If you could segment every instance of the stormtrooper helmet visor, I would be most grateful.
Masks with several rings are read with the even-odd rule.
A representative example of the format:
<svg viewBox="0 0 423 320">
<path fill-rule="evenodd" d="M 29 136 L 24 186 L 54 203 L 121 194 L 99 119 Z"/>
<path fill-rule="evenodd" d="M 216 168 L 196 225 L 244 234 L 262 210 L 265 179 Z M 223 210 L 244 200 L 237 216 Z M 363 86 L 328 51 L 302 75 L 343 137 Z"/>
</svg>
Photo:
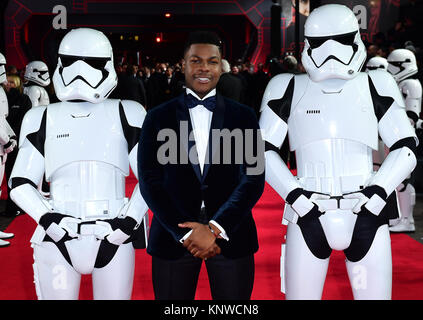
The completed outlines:
<svg viewBox="0 0 423 320">
<path fill-rule="evenodd" d="M 345 65 L 349 65 L 355 54 L 357 50 L 357 46 L 354 42 L 357 34 L 357 31 L 345 34 L 322 37 L 306 37 L 309 45 L 308 53 L 316 68 L 319 68 L 329 60 L 333 59 Z"/>
<path fill-rule="evenodd" d="M 372 70 L 383 69 L 387 69 L 382 65 L 378 65 L 380 66 L 367 66 L 366 69 L 372 71 Z"/>
<path fill-rule="evenodd" d="M 402 65 L 405 63 L 409 63 L 412 61 L 409 59 L 407 59 L 403 61 L 389 61 L 389 71 L 392 75 L 396 75 L 405 70 L 405 67 Z"/>
<path fill-rule="evenodd" d="M 59 55 L 60 62 L 61 66 L 59 69 L 59 73 L 63 82 L 63 85 L 66 87 L 78 80 L 83 82 L 87 85 L 94 89 L 98 88 L 102 83 L 108 77 L 109 73 L 105 68 L 107 63 L 112 60 L 110 58 L 92 57 L 80 57 L 65 55 Z"/>
</svg>

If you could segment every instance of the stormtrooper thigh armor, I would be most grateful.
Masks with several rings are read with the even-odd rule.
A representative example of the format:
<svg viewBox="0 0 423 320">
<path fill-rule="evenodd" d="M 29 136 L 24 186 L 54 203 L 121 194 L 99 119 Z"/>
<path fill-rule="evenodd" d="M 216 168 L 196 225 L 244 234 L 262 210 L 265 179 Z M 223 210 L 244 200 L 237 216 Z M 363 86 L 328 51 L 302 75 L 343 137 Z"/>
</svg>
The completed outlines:
<svg viewBox="0 0 423 320">
<path fill-rule="evenodd" d="M 34 274 L 38 297 L 42 299 L 78 299 L 80 274 L 92 274 L 95 299 L 129 299 L 131 295 L 134 267 L 134 249 L 131 242 L 114 246 L 104 240 L 112 231 L 109 224 L 102 221 L 119 217 L 131 216 L 140 225 L 148 208 L 141 196 L 137 185 L 129 202 L 125 195 L 125 178 L 129 173 L 129 166 L 138 177 L 136 162 L 139 131 L 146 113 L 140 104 L 130 101 L 106 100 L 100 103 L 78 102 L 61 102 L 45 107 L 37 107 L 30 110 L 25 116 L 23 122 L 18 156 L 9 181 L 13 188 L 11 192 L 11 198 L 37 222 L 47 212 L 56 212 L 70 216 L 61 220 L 60 226 L 74 239 L 63 242 L 56 242 L 53 234 L 47 234 L 43 227 L 38 226 L 31 240 L 34 251 Z M 50 199 L 43 198 L 36 188 L 45 171 L 46 180 L 50 183 Z"/>
</svg>

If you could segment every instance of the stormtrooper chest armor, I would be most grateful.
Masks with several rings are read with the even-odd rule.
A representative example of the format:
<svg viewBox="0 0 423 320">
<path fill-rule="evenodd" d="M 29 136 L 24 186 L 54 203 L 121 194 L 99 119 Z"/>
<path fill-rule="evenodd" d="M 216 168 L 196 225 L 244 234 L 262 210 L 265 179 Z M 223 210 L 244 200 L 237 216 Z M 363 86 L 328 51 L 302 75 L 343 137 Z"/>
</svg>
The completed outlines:
<svg viewBox="0 0 423 320">
<path fill-rule="evenodd" d="M 47 110 L 45 152 L 46 176 L 47 180 L 59 169 L 73 162 L 89 161 L 92 162 L 101 162 L 112 165 L 121 170 L 124 175 L 129 175 L 129 165 L 127 143 L 124 136 L 119 114 L 119 104 L 118 100 L 107 100 L 101 103 L 95 104 L 86 102 L 76 103 L 63 102 L 49 106 Z"/>
<path fill-rule="evenodd" d="M 50 183 L 50 194 L 54 208 L 67 214 L 84 219 L 111 218 L 115 217 L 125 202 L 125 178 L 129 173 L 129 167 L 128 148 L 120 120 L 118 100 L 107 100 L 101 103 L 93 104 L 88 102 L 76 103 L 64 102 L 52 105 L 47 108 L 45 151 L 45 168 L 46 178 Z"/>
<path fill-rule="evenodd" d="M 372 172 L 372 149 L 377 149 L 378 143 L 378 121 L 375 114 L 366 74 L 359 74 L 357 77 L 344 83 L 342 87 L 327 89 L 318 83 L 314 83 L 305 76 L 297 77 L 296 82 L 300 90 L 295 90 L 290 115 L 288 119 L 288 134 L 291 151 L 295 151 L 297 163 L 297 176 L 306 189 L 338 195 L 357 190 L 364 185 Z"/>
</svg>

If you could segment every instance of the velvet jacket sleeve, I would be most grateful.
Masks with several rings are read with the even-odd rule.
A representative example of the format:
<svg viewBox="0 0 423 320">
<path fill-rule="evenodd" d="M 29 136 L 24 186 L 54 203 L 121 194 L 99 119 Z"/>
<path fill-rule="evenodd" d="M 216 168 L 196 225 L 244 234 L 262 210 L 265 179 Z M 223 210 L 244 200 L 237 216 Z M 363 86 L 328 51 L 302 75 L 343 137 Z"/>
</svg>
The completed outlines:
<svg viewBox="0 0 423 320">
<path fill-rule="evenodd" d="M 162 166 L 157 159 L 157 153 L 159 146 L 157 139 L 157 135 L 159 130 L 154 118 L 153 113 L 147 113 L 141 132 L 140 139 L 138 146 L 138 163 L 139 185 L 141 194 L 154 215 L 162 225 L 173 237 L 177 242 L 191 229 L 185 228 L 179 228 L 178 223 L 182 222 L 177 219 L 183 215 L 178 213 L 178 207 L 172 203 L 172 201 L 163 185 L 163 170 Z"/>
<path fill-rule="evenodd" d="M 244 130 L 244 137 L 245 141 L 244 146 L 247 151 L 247 143 L 253 144 L 253 153 L 256 157 L 256 163 L 251 163 L 246 157 L 244 151 L 244 162 L 242 165 L 242 172 L 239 182 L 226 202 L 218 210 L 211 220 L 215 221 L 223 228 L 230 239 L 232 234 L 237 228 L 245 217 L 250 214 L 252 209 L 260 198 L 264 190 L 265 181 L 264 162 L 264 143 L 261 136 L 257 119 L 253 111 L 248 109 L 245 128 L 252 130 L 253 139 L 247 139 L 245 135 L 246 130 Z"/>
</svg>

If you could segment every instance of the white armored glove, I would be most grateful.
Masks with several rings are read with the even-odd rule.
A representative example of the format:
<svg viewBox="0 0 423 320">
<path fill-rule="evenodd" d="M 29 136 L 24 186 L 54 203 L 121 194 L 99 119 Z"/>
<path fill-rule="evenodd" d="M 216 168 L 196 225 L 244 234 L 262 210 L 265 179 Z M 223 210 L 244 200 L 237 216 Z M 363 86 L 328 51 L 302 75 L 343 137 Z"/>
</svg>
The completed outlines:
<svg viewBox="0 0 423 320">
<path fill-rule="evenodd" d="M 119 217 L 119 216 L 113 219 L 107 220 L 96 221 L 96 224 L 103 225 L 109 225 L 113 231 L 108 235 L 104 237 L 107 241 L 111 244 L 118 246 L 126 242 L 130 238 L 137 226 L 137 221 L 131 217 Z"/>
<path fill-rule="evenodd" d="M 291 206 L 296 212 L 300 218 L 304 217 L 304 216 L 309 214 L 316 215 L 320 216 L 323 212 L 319 206 L 316 200 L 325 200 L 330 199 L 330 196 L 326 194 L 315 192 L 305 190 L 301 188 L 296 188 L 289 193 L 285 199 L 287 203 L 291 205 Z"/>
<path fill-rule="evenodd" d="M 319 218 L 324 212 L 319 206 L 316 200 L 325 200 L 330 199 L 330 196 L 325 194 L 308 191 L 301 188 L 296 188 L 289 193 L 285 199 L 287 203 L 289 203 L 299 216 L 297 224 L 300 228 L 303 235 L 310 233 L 310 230 L 315 230 L 312 232 L 318 232 L 320 228 L 320 234 L 324 234 Z"/>
<path fill-rule="evenodd" d="M 7 143 L 3 146 L 4 150 L 4 151 L 6 154 L 12 152 L 17 145 L 17 140 L 12 137 L 11 137 L 8 143 Z"/>
<path fill-rule="evenodd" d="M 74 239 L 78 237 L 77 233 L 67 226 L 71 224 L 80 224 L 81 220 L 68 215 L 64 215 L 59 213 L 53 212 L 48 212 L 40 217 L 39 223 L 44 229 L 49 237 L 56 243 L 60 241 L 63 242 Z"/>
<path fill-rule="evenodd" d="M 388 196 L 386 192 L 383 188 L 378 185 L 371 185 L 358 192 L 351 193 L 343 195 L 343 198 L 352 199 L 359 199 L 358 203 L 354 206 L 352 210 L 354 213 L 361 214 L 369 212 L 374 215 L 378 216 L 386 204 Z"/>
</svg>

